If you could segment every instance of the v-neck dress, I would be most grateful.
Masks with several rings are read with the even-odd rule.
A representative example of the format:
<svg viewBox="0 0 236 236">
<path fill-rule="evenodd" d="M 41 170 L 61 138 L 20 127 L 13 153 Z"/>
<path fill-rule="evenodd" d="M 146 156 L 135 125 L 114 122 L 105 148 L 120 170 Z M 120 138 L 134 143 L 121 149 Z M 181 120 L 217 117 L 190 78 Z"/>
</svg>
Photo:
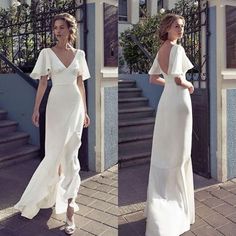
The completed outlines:
<svg viewBox="0 0 236 236">
<path fill-rule="evenodd" d="M 78 206 L 75 201 L 81 181 L 79 176 L 80 166 L 77 155 L 81 143 L 81 139 L 85 115 L 84 106 L 81 94 L 77 84 L 77 77 L 81 75 L 83 80 L 89 79 L 90 75 L 83 50 L 77 50 L 71 63 L 67 68 L 50 48 L 45 48 L 40 53 L 37 61 L 31 75 L 32 79 L 40 79 L 41 76 L 48 76 L 52 81 L 52 87 L 48 99 L 46 110 L 46 123 L 45 146 L 45 156 L 33 175 L 20 200 L 14 207 L 22 212 L 22 216 L 31 219 L 36 215 L 41 208 L 49 208 L 55 205 L 55 212 L 58 214 L 66 211 L 68 199 L 73 199 L 75 210 L 78 210 Z M 62 173 L 59 177 L 58 170 L 61 163 Z"/>
<path fill-rule="evenodd" d="M 167 74 L 163 72 L 158 62 L 158 54 L 149 72 L 150 75 L 163 75 L 165 80 L 165 84 L 163 92 L 159 102 L 156 116 L 153 139 L 147 198 L 145 213 L 147 219 L 146 232 L 146 236 L 179 236 L 190 229 L 190 224 L 193 224 L 195 220 L 194 197 L 193 178 L 191 158 L 192 126 L 192 108 L 190 95 L 188 89 L 176 85 L 174 77 L 179 76 L 185 79 L 186 72 L 193 67 L 186 55 L 184 49 L 181 45 L 173 45 L 170 52 L 168 70 Z"/>
</svg>

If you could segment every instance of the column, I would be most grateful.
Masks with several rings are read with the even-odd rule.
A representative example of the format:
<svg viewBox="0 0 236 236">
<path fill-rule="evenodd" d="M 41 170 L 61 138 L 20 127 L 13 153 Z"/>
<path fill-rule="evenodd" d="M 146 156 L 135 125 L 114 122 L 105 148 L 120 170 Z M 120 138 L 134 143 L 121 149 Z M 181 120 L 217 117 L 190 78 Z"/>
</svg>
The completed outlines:
<svg viewBox="0 0 236 236">
<path fill-rule="evenodd" d="M 127 3 L 127 8 L 128 22 L 132 24 L 137 24 L 139 21 L 139 0 L 128 0 Z"/>
<path fill-rule="evenodd" d="M 157 0 L 147 0 L 147 9 L 148 15 L 153 16 L 157 14 Z"/>
</svg>

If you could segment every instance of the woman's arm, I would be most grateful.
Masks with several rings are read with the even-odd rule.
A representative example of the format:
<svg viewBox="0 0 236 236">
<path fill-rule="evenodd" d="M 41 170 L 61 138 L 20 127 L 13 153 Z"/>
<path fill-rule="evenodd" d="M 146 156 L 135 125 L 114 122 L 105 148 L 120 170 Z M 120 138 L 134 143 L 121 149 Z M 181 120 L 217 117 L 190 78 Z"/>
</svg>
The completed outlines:
<svg viewBox="0 0 236 236">
<path fill-rule="evenodd" d="M 150 83 L 164 86 L 165 84 L 165 80 L 158 75 L 150 75 L 149 80 Z"/>
<path fill-rule="evenodd" d="M 88 127 L 90 123 L 90 119 L 87 113 L 87 109 L 86 94 L 85 90 L 84 83 L 81 76 L 78 76 L 77 80 L 77 84 L 81 94 L 84 106 L 85 116 L 84 127 Z"/>
<path fill-rule="evenodd" d="M 36 95 L 35 103 L 33 112 L 32 119 L 33 124 L 37 127 L 39 127 L 39 108 L 43 97 L 46 89 L 47 87 L 48 80 L 48 76 L 41 76 L 41 78 L 40 78 L 38 87 Z"/>
<path fill-rule="evenodd" d="M 187 80 L 180 77 L 175 77 L 175 83 L 179 86 L 184 87 L 182 88 L 187 88 L 189 91 L 191 95 L 194 91 L 194 86 L 188 81 Z"/>
</svg>

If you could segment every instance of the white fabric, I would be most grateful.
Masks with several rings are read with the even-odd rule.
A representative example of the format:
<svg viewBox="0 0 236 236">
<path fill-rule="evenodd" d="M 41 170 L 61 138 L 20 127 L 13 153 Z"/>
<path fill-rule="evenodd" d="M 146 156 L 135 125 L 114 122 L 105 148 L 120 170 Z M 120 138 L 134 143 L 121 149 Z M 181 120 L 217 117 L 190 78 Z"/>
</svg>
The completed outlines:
<svg viewBox="0 0 236 236">
<path fill-rule="evenodd" d="M 62 213 L 66 211 L 68 199 L 72 198 L 73 200 L 76 198 L 80 183 L 80 178 L 79 174 L 80 166 L 77 155 L 81 142 L 81 137 L 83 128 L 84 116 L 84 106 L 81 94 L 77 85 L 77 76 L 81 74 L 84 80 L 89 78 L 89 73 L 83 50 L 77 50 L 75 57 L 71 64 L 66 68 L 56 55 L 49 47 L 41 51 L 35 66 L 31 75 L 33 78 L 38 79 L 44 75 L 49 75 L 52 80 L 52 87 L 48 99 L 46 111 L 46 125 L 45 148 L 45 156 L 32 177 L 20 200 L 14 207 L 22 212 L 22 216 L 31 219 L 36 215 L 41 208 L 48 208 L 56 204 L 55 209 L 57 214 Z M 61 164 L 63 174 L 59 178 L 58 173 L 58 167 Z M 78 210 L 78 206 L 75 204 L 75 210 Z"/>
<path fill-rule="evenodd" d="M 168 75 L 185 75 L 186 72 L 192 68 L 193 68 L 193 65 L 192 64 L 186 55 L 184 48 L 180 45 L 173 45 L 170 52 L 170 56 L 169 57 L 174 59 L 169 60 Z M 165 74 L 161 69 L 157 59 L 158 57 L 158 53 L 148 73 L 151 75 L 158 75 L 163 73 Z"/>
<path fill-rule="evenodd" d="M 165 74 L 161 69 L 157 59 L 148 73 L 160 74 L 164 74 L 165 83 L 165 87 L 158 105 L 154 131 L 149 179 L 147 197 L 147 203 L 145 213 L 147 217 L 146 236 L 179 236 L 190 229 L 190 224 L 194 223 L 195 219 L 193 178 L 191 156 L 192 124 L 192 108 L 190 95 L 188 89 L 176 85 L 174 78 L 176 75 L 184 77 L 187 70 L 193 67 L 185 54 L 184 49 L 179 45 L 174 45 L 171 50 L 170 54 L 168 74 Z"/>
</svg>

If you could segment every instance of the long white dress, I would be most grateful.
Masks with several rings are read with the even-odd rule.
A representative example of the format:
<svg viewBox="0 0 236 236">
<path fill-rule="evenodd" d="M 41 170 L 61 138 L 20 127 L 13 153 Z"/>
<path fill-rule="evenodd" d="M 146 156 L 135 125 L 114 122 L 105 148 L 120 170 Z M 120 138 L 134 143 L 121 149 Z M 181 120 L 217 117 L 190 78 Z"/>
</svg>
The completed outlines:
<svg viewBox="0 0 236 236">
<path fill-rule="evenodd" d="M 147 218 L 146 232 L 146 236 L 178 236 L 190 229 L 190 224 L 194 223 L 195 219 L 194 197 L 193 178 L 191 158 L 192 122 L 192 108 L 190 95 L 188 89 L 176 85 L 174 78 L 177 76 L 185 77 L 185 73 L 194 66 L 188 59 L 182 46 L 177 44 L 172 46 L 170 53 L 168 73 L 166 74 L 162 71 L 156 57 L 150 70 L 149 74 L 163 75 L 165 80 L 164 90 L 158 105 L 153 138 L 151 161 L 147 197 L 147 202 L 145 210 L 145 214 Z"/>
<path fill-rule="evenodd" d="M 84 116 L 84 106 L 81 94 L 77 85 L 77 76 L 81 75 L 83 80 L 89 79 L 90 75 L 83 50 L 77 50 L 74 59 L 67 68 L 50 48 L 45 48 L 40 53 L 37 61 L 31 75 L 32 79 L 38 79 L 42 76 L 47 75 L 52 79 L 52 87 L 48 99 L 46 110 L 46 124 L 45 147 L 45 156 L 33 175 L 20 200 L 14 207 L 20 211 L 22 216 L 31 219 L 36 215 L 41 208 L 49 208 L 55 205 L 55 212 L 58 214 L 66 211 L 68 199 L 72 198 L 75 206 L 75 210 L 78 210 L 78 206 L 74 201 L 77 195 L 81 180 L 79 174 L 80 166 L 77 155 L 81 142 L 81 137 L 83 128 Z M 63 174 L 59 177 L 58 173 L 58 167 L 61 164 Z"/>
</svg>

